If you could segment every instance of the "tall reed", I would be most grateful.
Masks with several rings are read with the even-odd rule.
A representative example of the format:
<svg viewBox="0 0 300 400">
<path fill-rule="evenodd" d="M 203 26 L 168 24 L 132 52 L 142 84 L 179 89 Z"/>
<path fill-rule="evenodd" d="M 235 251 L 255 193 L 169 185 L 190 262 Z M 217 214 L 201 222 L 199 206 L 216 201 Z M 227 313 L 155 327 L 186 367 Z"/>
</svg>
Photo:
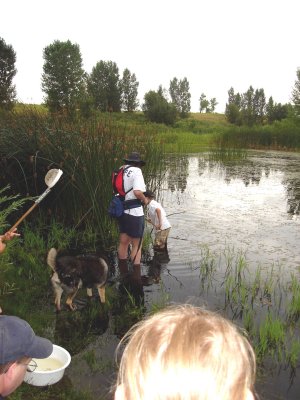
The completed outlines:
<svg viewBox="0 0 300 400">
<path fill-rule="evenodd" d="M 98 241 L 105 247 L 109 247 L 116 237 L 116 226 L 107 213 L 107 208 L 112 195 L 111 176 L 112 171 L 123 164 L 123 158 L 133 151 L 139 151 L 146 161 L 146 165 L 143 170 L 147 185 L 155 186 L 154 182 L 159 179 L 160 167 L 163 157 L 162 149 L 156 138 L 155 130 L 146 126 L 136 125 L 129 122 L 115 120 L 112 114 L 101 114 L 88 120 L 77 120 L 73 121 L 60 116 L 54 117 L 47 114 L 30 110 L 26 112 L 9 114 L 0 123 L 0 147 L 2 172 L 0 179 L 2 185 L 10 182 L 14 192 L 32 196 L 39 195 L 45 188 L 44 178 L 48 170 L 52 168 L 59 168 L 63 170 L 64 174 L 53 190 L 52 194 L 41 204 L 40 208 L 45 211 L 48 216 L 55 217 L 58 221 L 82 231 L 90 226 L 97 233 Z"/>
</svg>

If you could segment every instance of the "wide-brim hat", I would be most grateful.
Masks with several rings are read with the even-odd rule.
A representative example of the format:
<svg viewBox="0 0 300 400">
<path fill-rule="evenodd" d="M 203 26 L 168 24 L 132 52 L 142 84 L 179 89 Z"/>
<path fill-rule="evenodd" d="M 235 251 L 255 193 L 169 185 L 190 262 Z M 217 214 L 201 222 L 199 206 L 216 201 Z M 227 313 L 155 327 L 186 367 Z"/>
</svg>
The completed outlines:
<svg viewBox="0 0 300 400">
<path fill-rule="evenodd" d="M 141 166 L 145 165 L 145 161 L 140 158 L 140 154 L 137 152 L 131 152 L 133 153 L 129 154 L 127 158 L 124 158 L 124 162 L 129 164 L 133 163 L 134 164 L 140 164 Z"/>
</svg>

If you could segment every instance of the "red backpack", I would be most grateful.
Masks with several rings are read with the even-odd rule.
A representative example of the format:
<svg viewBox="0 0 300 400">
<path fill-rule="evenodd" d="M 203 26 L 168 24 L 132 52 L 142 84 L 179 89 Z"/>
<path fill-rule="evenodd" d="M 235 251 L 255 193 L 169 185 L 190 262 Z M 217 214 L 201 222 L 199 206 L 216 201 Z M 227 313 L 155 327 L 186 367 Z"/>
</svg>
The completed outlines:
<svg viewBox="0 0 300 400">
<path fill-rule="evenodd" d="M 120 196 L 125 197 L 126 194 L 134 188 L 129 189 L 126 193 L 124 187 L 124 181 L 123 176 L 124 172 L 131 166 L 124 167 L 124 165 L 117 170 L 113 171 L 112 176 L 112 182 L 113 190 L 115 194 L 119 194 Z"/>
</svg>

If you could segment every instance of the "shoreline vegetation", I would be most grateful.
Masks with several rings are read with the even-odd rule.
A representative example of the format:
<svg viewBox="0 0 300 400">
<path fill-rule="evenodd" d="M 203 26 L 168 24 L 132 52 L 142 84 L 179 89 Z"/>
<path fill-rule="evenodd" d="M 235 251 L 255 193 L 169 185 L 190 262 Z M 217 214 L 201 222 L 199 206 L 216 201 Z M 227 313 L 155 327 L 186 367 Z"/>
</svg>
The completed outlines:
<svg viewBox="0 0 300 400">
<path fill-rule="evenodd" d="M 118 235 L 116 224 L 108 215 L 107 208 L 112 195 L 111 182 L 111 172 L 122 164 L 124 156 L 133 150 L 139 151 L 147 161 L 144 174 L 148 186 L 154 189 L 159 187 L 164 174 L 164 160 L 167 153 L 194 153 L 211 150 L 216 157 L 239 157 L 243 150 L 252 149 L 291 151 L 300 152 L 300 122 L 294 116 L 272 124 L 248 127 L 229 124 L 223 114 L 190 114 L 188 118 L 178 120 L 173 127 L 147 122 L 142 112 L 130 113 L 99 113 L 87 119 L 77 118 L 70 119 L 62 115 L 50 115 L 43 106 L 18 105 L 13 112 L 0 114 L 0 184 L 3 189 L 0 193 L 0 233 L 10 227 L 30 206 L 33 199 L 41 194 L 45 188 L 44 177 L 49 169 L 58 168 L 63 169 L 63 175 L 51 193 L 19 227 L 21 237 L 9 244 L 0 259 L 0 304 L 5 313 L 17 315 L 27 320 L 37 333 L 59 343 L 70 339 L 75 353 L 93 341 L 97 325 L 96 316 L 107 322 L 110 315 L 114 335 L 121 336 L 134 323 L 142 317 L 145 310 L 128 295 L 126 304 L 122 303 L 114 286 L 108 287 L 107 302 L 101 309 L 97 303 L 89 306 L 86 313 L 70 313 L 58 318 L 53 311 L 53 297 L 49 281 L 50 272 L 45 263 L 46 252 L 50 247 L 74 249 L 78 252 L 104 252 L 112 256 L 111 263 L 115 264 L 115 254 Z M 300 288 L 294 276 L 284 288 L 288 313 L 278 322 L 277 317 L 285 312 L 265 302 L 265 320 L 257 325 L 259 308 L 254 308 L 253 304 L 261 304 L 261 300 L 278 302 L 273 277 L 263 280 L 259 268 L 254 278 L 255 287 L 248 282 L 246 262 L 242 256 L 228 270 L 224 282 L 226 305 L 241 315 L 244 328 L 255 342 L 258 358 L 263 366 L 264 359 L 272 356 L 295 369 L 299 362 L 300 346 L 298 336 L 288 345 L 291 337 L 283 334 L 284 329 L 294 329 L 300 316 Z M 24 384 L 11 396 L 13 400 L 31 398 L 34 390 L 34 399 L 92 399 L 93 395 L 57 384 L 43 392 Z M 205 254 L 199 268 L 207 289 L 215 269 L 217 257 Z M 106 366 L 95 365 L 94 354 L 88 354 L 87 360 L 97 372 Z M 167 304 L 166 294 L 162 293 L 165 303 L 152 305 L 152 312 Z M 60 331 L 66 333 L 73 326 L 71 338 L 60 337 Z M 105 360 L 108 369 L 113 369 L 111 360 Z M 147 237 L 143 244 L 147 252 Z"/>
</svg>

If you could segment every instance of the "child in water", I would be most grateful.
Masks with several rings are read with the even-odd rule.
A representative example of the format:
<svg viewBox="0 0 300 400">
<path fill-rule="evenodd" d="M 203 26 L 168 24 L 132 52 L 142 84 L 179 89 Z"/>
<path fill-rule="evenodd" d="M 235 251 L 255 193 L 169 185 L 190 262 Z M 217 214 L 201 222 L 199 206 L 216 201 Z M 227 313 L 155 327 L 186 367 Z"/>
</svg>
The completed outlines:
<svg viewBox="0 0 300 400">
<path fill-rule="evenodd" d="M 155 200 L 155 195 L 152 191 L 148 190 L 143 194 L 146 198 L 146 202 L 148 213 L 148 218 L 145 219 L 152 224 L 156 229 L 155 233 L 154 250 L 162 250 L 166 249 L 167 245 L 167 241 L 171 227 L 171 225 L 167 218 L 166 213 L 164 209 L 160 203 Z"/>
</svg>

